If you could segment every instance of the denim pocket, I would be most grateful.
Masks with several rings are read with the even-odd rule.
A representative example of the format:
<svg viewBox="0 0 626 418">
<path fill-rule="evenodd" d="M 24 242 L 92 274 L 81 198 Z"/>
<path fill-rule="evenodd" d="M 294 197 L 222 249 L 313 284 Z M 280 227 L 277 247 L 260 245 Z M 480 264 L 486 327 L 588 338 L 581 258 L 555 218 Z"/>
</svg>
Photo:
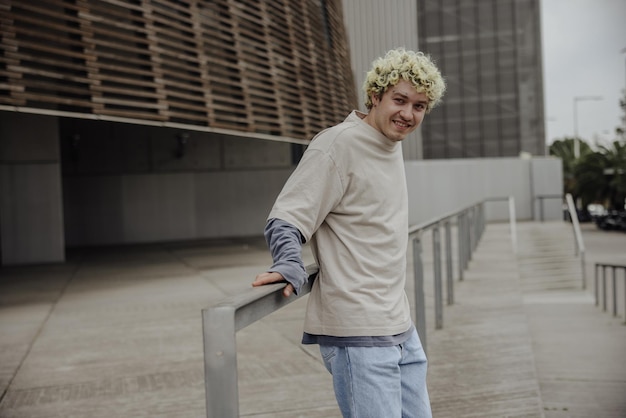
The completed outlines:
<svg viewBox="0 0 626 418">
<path fill-rule="evenodd" d="M 332 368 L 331 363 L 337 353 L 338 347 L 334 346 L 324 345 L 319 345 L 321 356 L 326 367 L 329 372 L 332 373 Z"/>
</svg>

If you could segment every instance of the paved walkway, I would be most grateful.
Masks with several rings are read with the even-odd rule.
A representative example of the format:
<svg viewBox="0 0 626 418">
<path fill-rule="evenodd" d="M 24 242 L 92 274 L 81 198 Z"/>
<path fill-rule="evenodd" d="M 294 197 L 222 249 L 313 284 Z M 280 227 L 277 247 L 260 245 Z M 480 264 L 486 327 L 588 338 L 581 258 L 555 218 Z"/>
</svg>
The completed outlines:
<svg viewBox="0 0 626 418">
<path fill-rule="evenodd" d="M 526 267 L 521 269 L 522 283 L 531 281 L 524 291 L 524 304 L 532 339 L 532 344 L 543 406 L 546 418 L 587 418 L 591 417 L 614 418 L 626 418 L 626 327 L 624 321 L 624 279 L 618 288 L 618 309 L 621 315 L 618 319 L 594 305 L 593 270 L 595 262 L 601 262 L 626 265 L 626 234 L 619 232 L 607 232 L 596 229 L 593 224 L 582 224 L 586 248 L 587 291 L 580 291 L 582 280 L 579 268 L 574 273 L 570 270 L 573 263 L 563 264 L 558 260 L 574 250 L 564 245 L 565 254 L 559 254 L 554 242 L 561 237 L 559 224 L 528 224 L 520 240 L 526 240 L 527 249 L 521 249 L 520 263 Z M 523 255 L 546 244 L 556 252 L 551 258 L 557 261 L 551 264 L 543 261 L 536 250 L 534 259 Z M 535 243 L 528 240 L 529 235 L 534 236 Z"/>
<path fill-rule="evenodd" d="M 257 239 L 89 250 L 73 253 L 64 265 L 5 268 L 0 271 L 0 417 L 205 417 L 200 310 L 211 302 L 241 291 L 270 260 L 264 243 Z M 537 234 L 533 229 L 548 230 L 551 224 L 519 224 L 520 242 L 532 242 L 514 257 L 506 224 L 489 224 L 464 280 L 455 287 L 456 304 L 444 309 L 444 329 L 435 331 L 432 305 L 428 307 L 429 384 L 435 417 L 626 417 L 626 329 L 621 320 L 593 305 L 592 290 L 583 291 L 573 285 L 542 288 L 535 279 L 540 275 L 551 276 L 529 255 L 538 242 L 525 241 Z M 305 300 L 298 301 L 237 333 L 242 417 L 339 417 L 329 376 L 319 359 L 317 348 L 299 345 Z M 625 264 L 626 234 L 606 233 L 586 227 L 588 271 L 596 260 Z M 426 268 L 429 272 L 429 252 L 425 249 Z"/>
</svg>

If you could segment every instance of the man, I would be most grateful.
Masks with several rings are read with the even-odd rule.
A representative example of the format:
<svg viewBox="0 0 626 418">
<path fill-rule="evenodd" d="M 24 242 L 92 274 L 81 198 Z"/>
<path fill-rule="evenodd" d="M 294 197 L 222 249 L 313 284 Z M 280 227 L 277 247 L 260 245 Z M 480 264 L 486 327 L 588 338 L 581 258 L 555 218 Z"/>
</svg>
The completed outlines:
<svg viewBox="0 0 626 418">
<path fill-rule="evenodd" d="M 274 262 L 269 271 L 256 276 L 253 287 L 285 280 L 284 297 L 299 292 L 307 278 L 301 257 L 301 244 L 309 241 L 320 271 L 309 296 L 304 326 L 303 344 L 318 344 L 326 367 L 332 375 L 336 398 L 344 417 L 403 418 L 432 416 L 426 385 L 426 358 L 411 318 L 409 304 L 404 290 L 408 236 L 408 202 L 401 142 L 420 125 L 424 117 L 440 100 L 445 90 L 445 84 L 438 69 L 425 54 L 398 48 L 375 61 L 364 82 L 368 115 L 354 110 L 342 123 L 321 132 L 311 141 L 298 166 L 286 183 L 269 215 L 265 233 Z"/>
</svg>

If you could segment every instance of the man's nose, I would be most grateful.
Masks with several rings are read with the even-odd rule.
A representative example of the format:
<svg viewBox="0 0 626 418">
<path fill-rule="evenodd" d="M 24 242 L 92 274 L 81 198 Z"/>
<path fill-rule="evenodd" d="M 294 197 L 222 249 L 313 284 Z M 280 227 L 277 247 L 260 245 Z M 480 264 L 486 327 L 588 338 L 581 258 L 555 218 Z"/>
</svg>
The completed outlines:
<svg viewBox="0 0 626 418">
<path fill-rule="evenodd" d="M 410 120 L 412 117 L 412 105 L 404 105 L 406 106 L 402 106 L 400 113 L 401 117 L 405 119 L 406 120 Z"/>
</svg>

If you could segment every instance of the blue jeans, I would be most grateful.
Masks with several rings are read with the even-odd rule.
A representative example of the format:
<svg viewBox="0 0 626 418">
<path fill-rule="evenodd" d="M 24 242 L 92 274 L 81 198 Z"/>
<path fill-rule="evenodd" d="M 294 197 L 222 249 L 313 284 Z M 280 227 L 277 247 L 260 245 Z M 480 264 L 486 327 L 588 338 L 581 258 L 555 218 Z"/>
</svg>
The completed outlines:
<svg viewBox="0 0 626 418">
<path fill-rule="evenodd" d="M 326 367 L 333 377 L 334 390 L 338 404 L 344 418 L 431 418 L 432 414 L 426 384 L 427 359 L 416 331 L 410 337 L 404 344 L 388 347 L 343 347 L 320 345 L 320 351 Z"/>
</svg>

